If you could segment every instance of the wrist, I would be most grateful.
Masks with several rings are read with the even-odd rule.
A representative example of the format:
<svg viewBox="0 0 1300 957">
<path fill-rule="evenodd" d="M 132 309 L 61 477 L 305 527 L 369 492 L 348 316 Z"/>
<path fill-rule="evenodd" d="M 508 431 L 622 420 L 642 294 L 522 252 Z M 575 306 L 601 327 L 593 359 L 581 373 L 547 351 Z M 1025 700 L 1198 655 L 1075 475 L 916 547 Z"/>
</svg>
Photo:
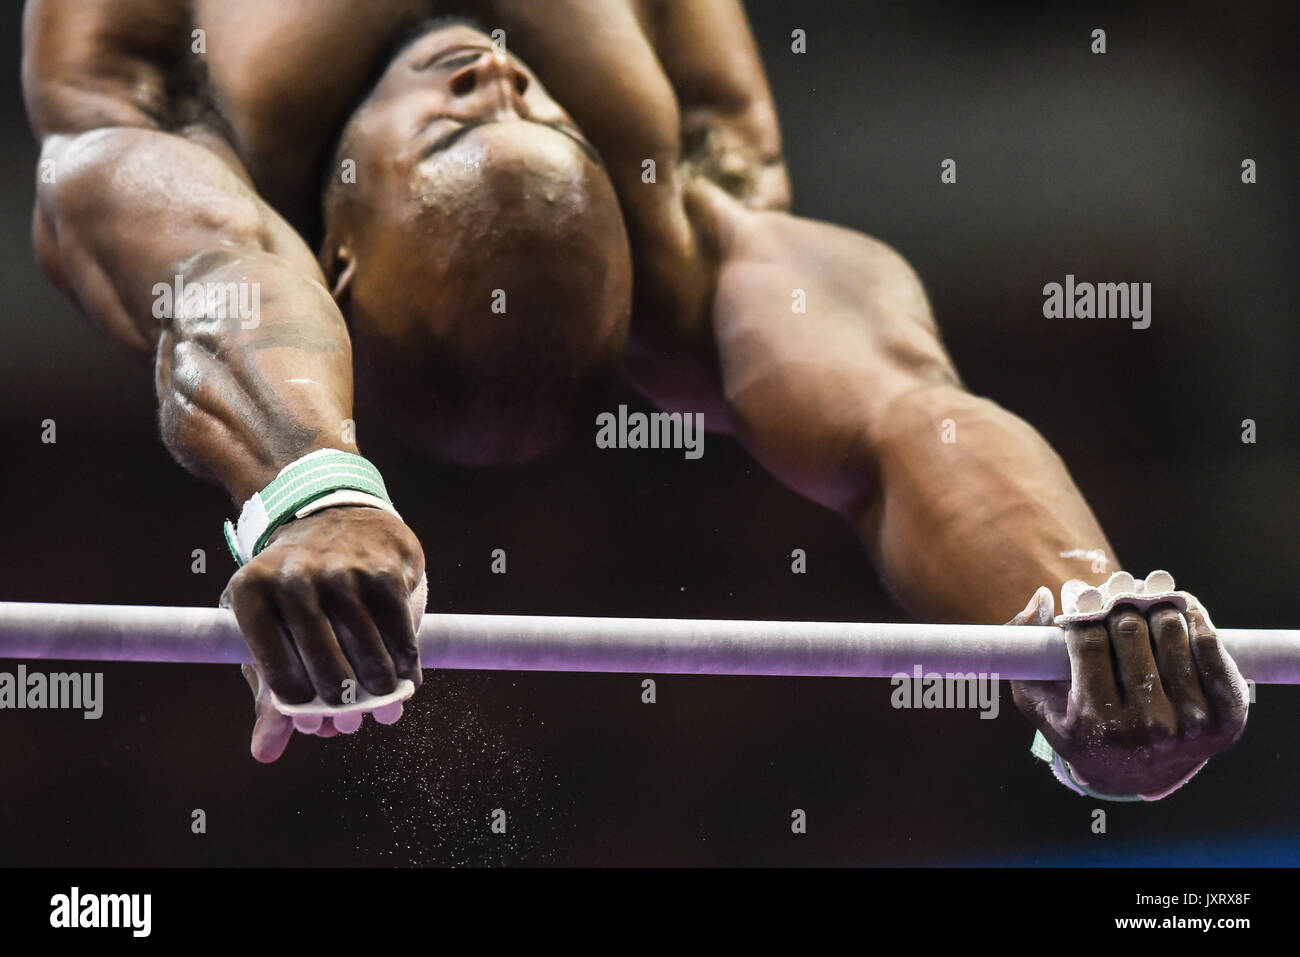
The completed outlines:
<svg viewBox="0 0 1300 957">
<path fill-rule="evenodd" d="M 397 515 L 380 474 L 373 464 L 359 455 L 334 449 L 322 449 L 308 454 L 285 466 L 261 491 L 253 494 L 245 503 L 236 522 L 226 521 L 224 529 L 228 546 L 237 563 L 244 565 L 262 551 L 282 526 L 327 508 L 344 506 L 376 508 Z"/>
</svg>

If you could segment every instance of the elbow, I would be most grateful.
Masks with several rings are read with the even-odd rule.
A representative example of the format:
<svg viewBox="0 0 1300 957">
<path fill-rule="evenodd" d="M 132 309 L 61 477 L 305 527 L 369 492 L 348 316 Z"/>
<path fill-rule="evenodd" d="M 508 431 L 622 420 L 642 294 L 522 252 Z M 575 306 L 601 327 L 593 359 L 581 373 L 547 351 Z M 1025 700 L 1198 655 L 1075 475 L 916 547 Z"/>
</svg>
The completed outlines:
<svg viewBox="0 0 1300 957">
<path fill-rule="evenodd" d="M 712 182 L 750 209 L 759 211 L 788 212 L 791 201 L 791 188 L 774 114 L 768 117 L 756 103 L 734 115 L 721 116 L 714 112 L 700 112 L 684 115 L 682 123 L 682 166 L 692 174 Z"/>
</svg>

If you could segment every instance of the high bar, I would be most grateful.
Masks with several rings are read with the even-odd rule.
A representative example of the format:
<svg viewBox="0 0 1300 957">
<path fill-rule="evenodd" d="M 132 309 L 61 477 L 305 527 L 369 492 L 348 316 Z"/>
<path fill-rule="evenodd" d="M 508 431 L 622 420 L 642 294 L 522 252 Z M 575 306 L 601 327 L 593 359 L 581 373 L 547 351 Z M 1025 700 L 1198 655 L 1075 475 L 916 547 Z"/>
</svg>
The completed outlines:
<svg viewBox="0 0 1300 957">
<path fill-rule="evenodd" d="M 1051 626 L 1026 626 L 443 614 L 425 614 L 418 636 L 425 668 L 616 673 L 884 677 L 921 672 L 996 675 L 1009 680 L 1062 680 L 1070 677 L 1064 630 Z M 0 602 L 0 658 L 231 664 L 251 661 L 249 650 L 230 610 L 192 607 Z M 1300 630 L 1220 629 L 1219 636 L 1246 678 L 1265 684 L 1300 684 Z"/>
</svg>

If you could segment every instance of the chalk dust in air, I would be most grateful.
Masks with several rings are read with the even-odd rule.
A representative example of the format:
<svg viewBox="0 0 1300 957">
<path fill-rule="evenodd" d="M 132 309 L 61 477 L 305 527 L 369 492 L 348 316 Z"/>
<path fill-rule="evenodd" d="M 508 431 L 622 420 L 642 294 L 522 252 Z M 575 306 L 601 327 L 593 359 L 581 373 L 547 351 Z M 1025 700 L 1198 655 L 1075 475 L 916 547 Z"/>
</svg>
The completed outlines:
<svg viewBox="0 0 1300 957">
<path fill-rule="evenodd" d="M 544 755 L 527 743 L 539 718 L 503 691 L 511 686 L 510 676 L 475 672 L 431 671 L 395 726 L 381 727 L 368 716 L 358 733 L 335 737 L 344 770 L 338 784 L 343 829 L 357 836 L 356 848 L 366 860 L 397 865 L 492 866 L 548 863 L 572 824 L 565 789 Z M 506 833 L 494 833 L 490 825 L 494 808 L 506 811 Z"/>
</svg>

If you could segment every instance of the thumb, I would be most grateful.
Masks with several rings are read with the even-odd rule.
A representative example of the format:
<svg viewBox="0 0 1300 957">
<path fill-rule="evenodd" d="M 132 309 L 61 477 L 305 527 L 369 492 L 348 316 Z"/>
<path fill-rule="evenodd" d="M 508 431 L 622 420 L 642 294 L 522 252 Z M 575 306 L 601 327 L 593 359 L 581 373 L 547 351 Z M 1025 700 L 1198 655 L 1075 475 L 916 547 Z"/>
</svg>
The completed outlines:
<svg viewBox="0 0 1300 957">
<path fill-rule="evenodd" d="M 293 719 L 280 713 L 268 699 L 258 705 L 259 714 L 254 725 L 250 746 L 251 755 L 260 763 L 272 763 L 282 756 L 294 731 Z"/>
<path fill-rule="evenodd" d="M 1069 683 L 1056 681 L 1027 681 L 1012 683 L 1013 698 L 1017 706 L 1037 729 L 1045 733 L 1054 732 L 1056 726 L 1065 716 L 1068 703 Z M 1054 594 L 1046 585 L 1037 589 L 1023 610 L 1010 621 L 1008 625 L 1027 625 L 1046 626 L 1052 624 L 1055 614 Z"/>
<path fill-rule="evenodd" d="M 1006 624 L 1011 625 L 1037 625 L 1042 626 L 1051 625 L 1055 616 L 1054 597 L 1053 593 L 1047 586 L 1040 586 L 1035 592 L 1023 610 Z"/>
<path fill-rule="evenodd" d="M 294 730 L 292 719 L 281 713 L 274 707 L 269 690 L 259 671 L 252 665 L 246 664 L 241 667 L 241 671 L 253 694 L 256 717 L 250 744 L 250 753 L 260 763 L 273 763 L 282 755 Z"/>
</svg>

